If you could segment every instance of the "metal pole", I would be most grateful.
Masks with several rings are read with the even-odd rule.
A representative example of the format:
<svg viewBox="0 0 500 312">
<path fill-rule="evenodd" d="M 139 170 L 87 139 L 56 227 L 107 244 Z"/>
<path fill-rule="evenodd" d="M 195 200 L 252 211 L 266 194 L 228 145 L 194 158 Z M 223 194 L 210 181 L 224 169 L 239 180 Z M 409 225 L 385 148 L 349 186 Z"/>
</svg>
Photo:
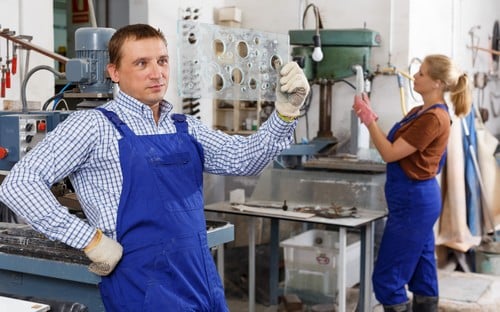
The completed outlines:
<svg viewBox="0 0 500 312">
<path fill-rule="evenodd" d="M 32 50 L 36 51 L 57 61 L 65 64 L 67 63 L 69 59 L 63 56 L 46 49 L 25 41 L 9 34 L 7 29 L 6 31 L 5 29 L 0 32 L 0 37 L 7 38 L 5 39 L 10 40 L 18 44 L 28 50 Z"/>
</svg>

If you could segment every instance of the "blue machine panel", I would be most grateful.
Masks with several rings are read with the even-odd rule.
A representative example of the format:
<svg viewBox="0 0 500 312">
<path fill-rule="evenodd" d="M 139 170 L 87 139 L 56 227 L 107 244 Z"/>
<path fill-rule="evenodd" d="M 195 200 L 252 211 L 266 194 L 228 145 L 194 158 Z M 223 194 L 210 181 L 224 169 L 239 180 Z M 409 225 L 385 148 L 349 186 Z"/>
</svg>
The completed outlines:
<svg viewBox="0 0 500 312">
<path fill-rule="evenodd" d="M 48 132 L 52 130 L 62 121 L 68 116 L 70 112 L 49 112 L 42 111 L 38 112 L 19 113 L 17 112 L 0 112 L 0 148 L 3 152 L 0 155 L 0 170 L 10 170 L 14 165 L 18 161 L 42 140 Z"/>
</svg>

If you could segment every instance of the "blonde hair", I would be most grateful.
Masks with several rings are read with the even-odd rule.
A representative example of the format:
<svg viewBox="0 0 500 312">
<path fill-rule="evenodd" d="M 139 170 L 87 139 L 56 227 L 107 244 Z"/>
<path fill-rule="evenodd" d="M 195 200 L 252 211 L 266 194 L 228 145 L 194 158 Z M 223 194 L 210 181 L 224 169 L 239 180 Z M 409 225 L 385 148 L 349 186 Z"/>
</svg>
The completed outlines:
<svg viewBox="0 0 500 312">
<path fill-rule="evenodd" d="M 428 74 L 432 79 L 441 81 L 445 84 L 444 92 L 450 92 L 450 98 L 454 108 L 455 115 L 459 116 L 459 117 L 467 115 L 470 111 L 472 103 L 472 93 L 469 84 L 469 77 L 459 69 L 449 57 L 439 54 L 433 54 L 425 57 L 423 61 L 428 65 Z"/>
</svg>

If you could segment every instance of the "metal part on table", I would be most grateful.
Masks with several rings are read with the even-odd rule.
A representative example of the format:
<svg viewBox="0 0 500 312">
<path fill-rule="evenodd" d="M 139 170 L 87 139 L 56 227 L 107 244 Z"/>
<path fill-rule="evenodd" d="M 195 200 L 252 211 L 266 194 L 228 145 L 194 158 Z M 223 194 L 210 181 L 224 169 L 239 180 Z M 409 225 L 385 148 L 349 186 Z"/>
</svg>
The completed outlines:
<svg viewBox="0 0 500 312">
<path fill-rule="evenodd" d="M 87 265 L 91 263 L 82 250 L 75 249 L 65 244 L 47 239 L 44 235 L 32 229 L 29 225 L 23 224 L 4 223 L 0 221 L 0 253 L 17 254 L 25 256 L 71 263 L 75 263 Z M 234 240 L 234 226 L 226 221 L 207 220 L 206 224 L 209 248 Z"/>
<path fill-rule="evenodd" d="M 328 206 L 313 205 L 294 205 L 296 204 L 287 205 L 285 199 L 284 204 L 272 202 L 257 202 L 231 203 L 230 202 L 231 208 L 245 212 L 256 212 L 267 213 L 273 215 L 290 216 L 307 219 L 315 216 L 327 218 L 341 218 L 358 217 L 358 209 L 355 207 L 346 207 L 337 205 L 334 203 Z"/>
<path fill-rule="evenodd" d="M 62 243 L 54 241 L 48 240 L 45 236 L 34 230 L 28 225 L 22 224 L 0 223 L 0 252 L 10 254 L 16 254 L 31 257 L 73 263 L 88 265 L 90 262 L 83 252 L 83 251 L 72 248 Z"/>
<path fill-rule="evenodd" d="M 286 34 L 269 33 L 246 29 L 225 27 L 186 20 L 180 20 L 178 24 L 178 33 L 180 40 L 178 44 L 179 90 L 179 96 L 186 98 L 197 98 L 210 95 L 214 98 L 232 100 L 261 100 L 274 101 L 279 68 L 288 61 L 289 40 Z"/>
</svg>

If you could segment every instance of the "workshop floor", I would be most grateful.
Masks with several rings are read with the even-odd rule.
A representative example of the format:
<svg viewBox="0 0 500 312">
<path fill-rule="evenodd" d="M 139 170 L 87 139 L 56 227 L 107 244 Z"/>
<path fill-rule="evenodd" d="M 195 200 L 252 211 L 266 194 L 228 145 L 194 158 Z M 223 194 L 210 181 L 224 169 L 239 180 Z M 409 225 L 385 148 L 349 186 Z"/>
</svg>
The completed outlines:
<svg viewBox="0 0 500 312">
<path fill-rule="evenodd" d="M 248 301 L 240 298 L 227 298 L 228 307 L 231 312 L 249 312 L 249 305 Z M 347 304 L 346 312 L 355 312 L 357 307 L 358 293 L 356 289 L 350 289 L 348 293 Z M 282 305 L 266 305 L 255 303 L 255 312 L 286 312 Z M 304 305 L 302 310 L 307 312 L 318 311 L 324 312 L 337 311 L 331 309 L 333 305 L 324 304 L 319 305 Z M 376 312 L 382 312 L 383 310 L 381 306 L 376 306 L 373 311 Z"/>
<path fill-rule="evenodd" d="M 500 276 L 493 275 L 443 270 L 439 270 L 440 299 L 439 306 L 439 312 L 454 312 L 458 311 L 481 312 L 489 312 L 500 311 Z M 249 312 L 247 270 L 248 266 L 245 248 L 233 248 L 226 250 L 226 259 L 238 259 L 238 261 L 225 261 L 225 287 L 227 302 L 231 312 Z M 268 258 L 269 246 L 259 245 L 256 249 L 256 294 L 255 312 L 287 312 L 281 305 L 269 305 L 269 287 L 267 278 L 261 278 L 269 276 L 268 262 L 263 260 Z M 359 291 L 355 288 L 350 288 L 348 292 L 346 312 L 356 312 Z M 319 311 L 324 312 L 335 311 L 323 306 L 314 310 L 312 305 L 304 304 L 304 312 L 314 312 Z M 373 312 L 382 312 L 383 308 L 379 305 L 374 307 Z M 280 268 L 280 276 L 282 273 Z"/>
<path fill-rule="evenodd" d="M 225 250 L 225 275 L 224 284 L 228 306 L 231 312 L 245 312 L 249 311 L 248 294 L 248 277 L 247 279 L 248 266 L 247 247 L 234 247 Z M 286 312 L 280 305 L 270 305 L 269 296 L 269 283 L 267 278 L 260 278 L 269 276 L 269 264 L 267 260 L 269 257 L 269 245 L 262 244 L 256 247 L 256 286 L 255 293 L 256 299 L 255 308 L 255 312 Z M 348 289 L 347 311 L 355 311 L 358 298 L 358 289 Z M 304 304 L 304 311 L 312 311 L 312 305 Z M 279 274 L 281 282 L 283 279 L 283 265 L 281 265 Z M 318 311 L 329 312 L 327 308 Z M 228 259 L 238 259 L 238 261 L 228 261 Z"/>
<path fill-rule="evenodd" d="M 231 298 L 227 298 L 227 302 L 229 307 L 230 312 L 248 312 L 249 310 L 249 306 L 248 301 L 239 299 Z M 255 307 L 255 312 L 277 312 L 278 310 L 277 306 L 265 306 L 260 304 L 256 304 Z"/>
</svg>

